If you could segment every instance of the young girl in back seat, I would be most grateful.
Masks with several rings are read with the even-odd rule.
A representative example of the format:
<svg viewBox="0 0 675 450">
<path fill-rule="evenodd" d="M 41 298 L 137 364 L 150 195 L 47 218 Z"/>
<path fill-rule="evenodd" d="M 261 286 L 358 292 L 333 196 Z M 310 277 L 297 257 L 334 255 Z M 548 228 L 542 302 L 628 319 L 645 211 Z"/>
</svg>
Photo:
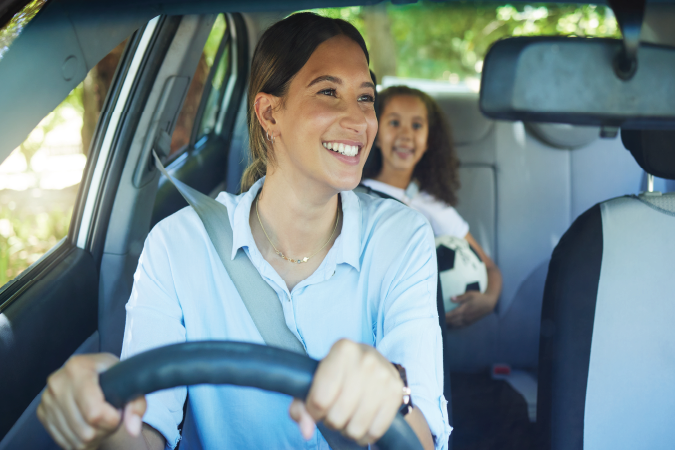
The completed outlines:
<svg viewBox="0 0 675 450">
<path fill-rule="evenodd" d="M 362 184 L 378 192 L 397 199 L 423 214 L 429 221 L 436 236 L 449 235 L 466 239 L 477 252 L 486 265 L 488 277 L 488 285 L 485 292 L 471 291 L 452 299 L 461 305 L 446 314 L 446 322 L 453 327 L 462 327 L 473 323 L 493 311 L 501 291 L 502 281 L 499 269 L 469 232 L 469 226 L 453 207 L 457 202 L 456 192 L 459 188 L 458 168 L 459 164 L 452 143 L 450 128 L 440 107 L 427 93 L 404 86 L 392 86 L 379 93 L 376 108 L 379 121 L 379 129 L 369 163 L 364 167 Z"/>
</svg>

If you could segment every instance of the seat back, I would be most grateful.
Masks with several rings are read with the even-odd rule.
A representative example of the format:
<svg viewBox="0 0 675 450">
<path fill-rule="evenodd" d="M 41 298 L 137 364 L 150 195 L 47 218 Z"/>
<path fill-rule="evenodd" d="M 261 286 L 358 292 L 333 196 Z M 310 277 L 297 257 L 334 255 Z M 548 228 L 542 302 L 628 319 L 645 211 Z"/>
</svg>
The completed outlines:
<svg viewBox="0 0 675 450">
<path fill-rule="evenodd" d="M 639 192 L 643 172 L 623 146 L 620 139 L 599 139 L 599 129 L 551 124 L 524 124 L 520 122 L 493 121 L 483 116 L 478 107 L 478 94 L 470 91 L 434 91 L 428 86 L 420 86 L 433 96 L 445 112 L 451 126 L 456 150 L 461 163 L 459 171 L 461 186 L 457 210 L 468 223 L 472 234 L 501 269 L 504 281 L 502 294 L 495 312 L 467 328 L 449 331 L 447 345 L 452 355 L 451 368 L 460 372 L 484 370 L 494 363 L 508 363 L 514 367 L 537 370 L 541 304 L 549 258 L 560 237 L 578 215 L 597 202 L 621 195 Z M 596 170 L 602 160 L 608 169 L 602 172 Z"/>
<path fill-rule="evenodd" d="M 564 235 L 553 253 L 546 282 L 541 322 L 538 399 L 538 448 L 571 450 L 604 448 L 623 449 L 645 448 L 654 449 L 672 448 L 675 437 L 675 429 L 670 422 L 675 415 L 675 383 L 671 382 L 675 367 L 675 335 L 672 323 L 675 316 L 675 284 L 672 280 L 675 272 L 675 194 L 646 193 L 638 196 L 621 197 L 598 204 L 581 215 Z M 675 179 L 675 152 L 670 149 L 670 161 L 660 160 L 660 176 Z M 647 171 L 650 164 L 641 164 Z"/>
</svg>

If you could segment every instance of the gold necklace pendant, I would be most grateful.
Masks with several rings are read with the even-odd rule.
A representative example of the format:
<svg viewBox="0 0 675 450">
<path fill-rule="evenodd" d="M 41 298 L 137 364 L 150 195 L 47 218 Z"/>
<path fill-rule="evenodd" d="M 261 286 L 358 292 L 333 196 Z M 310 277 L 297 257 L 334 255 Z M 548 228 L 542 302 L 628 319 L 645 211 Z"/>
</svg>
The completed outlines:
<svg viewBox="0 0 675 450">
<path fill-rule="evenodd" d="M 305 263 L 324 249 L 332 239 L 334 235 L 338 225 L 340 216 L 339 205 L 338 206 L 336 222 L 333 230 L 329 238 L 320 249 L 309 257 L 305 257 L 301 259 L 296 259 L 290 258 L 286 256 L 280 251 L 276 247 L 269 237 L 264 227 L 260 218 L 258 206 L 258 200 L 260 196 L 260 192 L 256 197 L 256 214 L 260 225 L 268 241 L 274 249 L 276 254 L 282 258 L 292 263 L 297 264 Z"/>
<path fill-rule="evenodd" d="M 279 251 L 275 249 L 276 254 L 280 256 L 282 258 L 292 263 L 296 263 L 299 264 L 307 262 L 310 258 L 311 257 L 305 257 L 301 259 L 294 259 L 286 257 L 283 253 Z M 270 244 L 274 246 L 270 240 Z"/>
</svg>

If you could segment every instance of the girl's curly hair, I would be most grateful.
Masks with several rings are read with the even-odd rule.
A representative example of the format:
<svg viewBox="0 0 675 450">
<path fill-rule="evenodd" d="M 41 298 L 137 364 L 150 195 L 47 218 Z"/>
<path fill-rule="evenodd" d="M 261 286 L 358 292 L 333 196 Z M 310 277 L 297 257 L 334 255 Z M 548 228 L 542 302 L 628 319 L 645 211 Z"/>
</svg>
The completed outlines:
<svg viewBox="0 0 675 450">
<path fill-rule="evenodd" d="M 455 206 L 457 202 L 456 192 L 460 187 L 458 172 L 459 162 L 453 145 L 451 130 L 445 115 L 436 101 L 427 94 L 422 91 L 405 86 L 392 86 L 378 93 L 376 105 L 376 112 L 379 119 L 390 99 L 394 97 L 404 95 L 418 97 L 427 108 L 429 133 L 427 141 L 427 150 L 414 169 L 412 177 L 419 183 L 420 190 L 424 191 L 451 206 Z M 363 170 L 363 178 L 376 178 L 382 169 L 382 156 L 380 148 L 373 146 L 371 153 Z"/>
</svg>

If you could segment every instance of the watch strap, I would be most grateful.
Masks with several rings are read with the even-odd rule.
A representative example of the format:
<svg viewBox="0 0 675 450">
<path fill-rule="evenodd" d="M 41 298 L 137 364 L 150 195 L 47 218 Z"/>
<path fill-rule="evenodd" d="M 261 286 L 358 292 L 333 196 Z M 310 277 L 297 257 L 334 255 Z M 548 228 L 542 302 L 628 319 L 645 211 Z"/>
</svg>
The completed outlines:
<svg viewBox="0 0 675 450">
<path fill-rule="evenodd" d="M 411 412 L 413 408 L 413 405 L 411 395 L 411 390 L 408 384 L 406 370 L 402 365 L 396 363 L 392 363 L 399 374 L 404 385 L 403 390 L 403 402 L 399 412 L 404 416 Z"/>
</svg>

